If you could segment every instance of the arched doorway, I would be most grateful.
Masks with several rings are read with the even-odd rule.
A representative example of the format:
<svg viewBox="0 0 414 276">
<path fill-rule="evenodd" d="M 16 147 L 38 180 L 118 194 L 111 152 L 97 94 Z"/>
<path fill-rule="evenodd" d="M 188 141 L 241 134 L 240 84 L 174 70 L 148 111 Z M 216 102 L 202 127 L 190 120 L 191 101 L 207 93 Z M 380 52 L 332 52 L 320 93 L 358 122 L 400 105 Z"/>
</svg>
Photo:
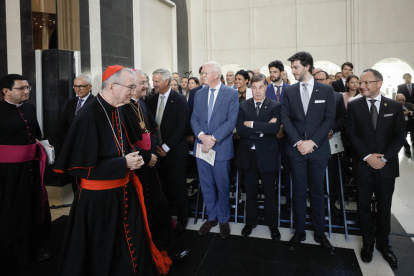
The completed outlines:
<svg viewBox="0 0 414 276">
<path fill-rule="evenodd" d="M 341 72 L 341 68 L 336 64 L 332 62 L 328 61 L 321 60 L 323 61 L 318 61 L 314 63 L 314 67 L 316 68 L 320 68 L 327 72 L 327 73 L 331 75 L 335 75 L 337 72 Z"/>
<path fill-rule="evenodd" d="M 292 73 L 291 67 L 288 65 L 284 64 L 284 70 L 287 72 L 288 78 L 291 84 L 293 84 L 297 82 L 294 77 Z M 264 66 L 260 68 L 261 72 L 267 77 L 269 76 L 269 72 L 268 65 L 264 65 Z"/>
<path fill-rule="evenodd" d="M 384 78 L 383 84 L 381 88 L 381 92 L 387 97 L 395 99 L 396 94 L 398 85 L 402 84 L 403 80 L 402 78 L 405 73 L 409 73 L 414 77 L 414 72 L 412 66 L 408 64 L 408 63 L 401 59 L 395 58 L 388 58 L 381 61 L 375 64 L 372 68 L 379 71 L 383 76 L 383 80 Z"/>
</svg>

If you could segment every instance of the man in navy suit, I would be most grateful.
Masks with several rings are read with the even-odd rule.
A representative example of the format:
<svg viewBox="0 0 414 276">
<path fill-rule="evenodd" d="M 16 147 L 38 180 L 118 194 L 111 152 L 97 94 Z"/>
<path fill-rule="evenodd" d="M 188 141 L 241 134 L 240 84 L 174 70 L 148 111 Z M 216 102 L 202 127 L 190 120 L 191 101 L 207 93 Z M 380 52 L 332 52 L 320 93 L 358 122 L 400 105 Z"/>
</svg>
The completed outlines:
<svg viewBox="0 0 414 276">
<path fill-rule="evenodd" d="M 289 250 L 297 250 L 300 246 L 300 242 L 306 240 L 305 225 L 306 221 L 307 195 L 308 188 L 310 193 L 312 219 L 315 231 L 314 240 L 318 243 L 331 255 L 335 255 L 334 249 L 324 234 L 325 224 L 325 209 L 324 186 L 325 171 L 331 154 L 328 136 L 335 120 L 335 114 L 336 108 L 334 95 L 332 87 L 316 82 L 313 78 L 311 72 L 313 65 L 313 58 L 308 52 L 298 52 L 288 59 L 291 63 L 292 72 L 298 82 L 286 89 L 283 100 L 281 115 L 283 126 L 288 138 L 287 151 L 291 164 L 293 188 L 293 204 L 295 227 L 295 233 L 289 242 Z"/>
<path fill-rule="evenodd" d="M 196 138 L 194 149 L 195 156 L 198 143 L 202 145 L 202 151 L 206 153 L 211 149 L 216 151 L 214 167 L 202 159 L 197 158 L 197 163 L 201 188 L 203 196 L 208 212 L 208 220 L 200 227 L 199 234 L 202 235 L 207 234 L 215 226 L 220 222 L 220 238 L 227 238 L 230 234 L 230 230 L 228 222 L 230 215 L 230 183 L 229 179 L 230 161 L 234 156 L 233 145 L 233 129 L 235 128 L 239 111 L 239 100 L 237 91 L 221 83 L 220 79 L 221 73 L 221 66 L 217 63 L 212 61 L 205 64 L 202 69 L 201 73 L 202 81 L 208 86 L 199 90 L 195 96 L 193 113 L 191 117 L 191 125 Z"/>
<path fill-rule="evenodd" d="M 284 71 L 284 66 L 282 62 L 278 60 L 269 63 L 268 67 L 269 69 L 270 79 L 272 83 L 267 86 L 266 93 L 266 97 L 273 100 L 283 104 L 283 98 L 285 89 L 291 85 L 284 82 L 281 76 Z M 283 177 L 285 184 L 286 208 L 289 212 L 291 207 L 290 184 L 290 177 L 291 173 L 290 164 L 288 159 L 286 155 L 286 136 L 284 132 L 283 125 L 281 125 L 279 131 L 276 135 L 278 139 L 279 149 L 279 157 L 277 157 L 281 159 L 281 164 L 283 167 Z"/>
</svg>

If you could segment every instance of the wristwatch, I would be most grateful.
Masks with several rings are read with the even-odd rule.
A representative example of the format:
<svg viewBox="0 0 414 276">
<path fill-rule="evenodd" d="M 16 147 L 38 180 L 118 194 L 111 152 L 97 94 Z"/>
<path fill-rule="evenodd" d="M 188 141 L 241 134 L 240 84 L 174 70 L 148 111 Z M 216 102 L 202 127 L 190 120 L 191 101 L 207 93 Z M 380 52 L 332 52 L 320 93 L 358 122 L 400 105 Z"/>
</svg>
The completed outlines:
<svg viewBox="0 0 414 276">
<path fill-rule="evenodd" d="M 382 162 L 386 163 L 387 161 L 388 160 L 383 157 L 380 158 Z"/>
</svg>

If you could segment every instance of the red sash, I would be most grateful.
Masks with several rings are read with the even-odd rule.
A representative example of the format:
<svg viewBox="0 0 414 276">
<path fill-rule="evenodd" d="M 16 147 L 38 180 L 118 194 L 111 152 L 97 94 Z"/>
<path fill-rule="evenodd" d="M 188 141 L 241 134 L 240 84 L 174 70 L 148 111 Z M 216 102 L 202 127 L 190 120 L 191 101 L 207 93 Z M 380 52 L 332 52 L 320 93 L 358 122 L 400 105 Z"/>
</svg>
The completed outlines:
<svg viewBox="0 0 414 276">
<path fill-rule="evenodd" d="M 151 149 L 151 140 L 150 133 L 144 133 L 146 132 L 142 133 L 142 140 L 138 141 L 135 145 L 140 148 L 145 149 L 143 150 L 147 151 Z"/>
<path fill-rule="evenodd" d="M 39 161 L 40 174 L 41 178 L 41 222 L 43 223 L 46 214 L 49 210 L 49 206 L 48 197 L 47 191 L 43 182 L 43 178 L 46 165 L 47 156 L 43 149 L 37 141 L 35 144 L 23 145 L 0 145 L 0 153 L 1 151 L 0 159 L 0 163 L 18 163 L 34 161 L 34 160 Z"/>
<path fill-rule="evenodd" d="M 125 185 L 130 182 L 133 184 L 136 189 L 139 200 L 141 206 L 142 212 L 144 219 L 144 227 L 148 241 L 150 246 L 150 250 L 152 254 L 153 261 L 154 261 L 160 274 L 165 275 L 167 274 L 169 270 L 172 263 L 171 259 L 168 256 L 166 251 L 159 251 L 156 247 L 153 242 L 151 233 L 149 228 L 147 214 L 145 205 L 142 185 L 135 173 L 128 170 L 125 179 L 109 180 L 93 180 L 81 179 L 80 189 L 95 190 L 104 190 L 117 188 Z M 128 246 L 129 248 L 129 241 L 127 237 Z M 132 257 L 132 261 L 134 265 L 134 260 Z M 124 228 L 125 226 L 125 219 L 124 220 Z M 134 266 L 134 272 L 135 270 L 135 265 Z"/>
</svg>

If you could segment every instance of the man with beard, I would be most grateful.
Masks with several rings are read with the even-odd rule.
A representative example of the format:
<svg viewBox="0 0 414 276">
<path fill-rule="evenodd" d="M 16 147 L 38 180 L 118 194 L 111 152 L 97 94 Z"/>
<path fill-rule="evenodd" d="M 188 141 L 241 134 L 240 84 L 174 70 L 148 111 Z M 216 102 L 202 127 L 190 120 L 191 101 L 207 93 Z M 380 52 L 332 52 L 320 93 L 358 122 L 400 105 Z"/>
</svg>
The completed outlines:
<svg viewBox="0 0 414 276">
<path fill-rule="evenodd" d="M 282 72 L 284 72 L 284 66 L 282 62 L 278 60 L 269 63 L 268 67 L 269 69 L 270 79 L 272 83 L 267 86 L 266 93 L 266 97 L 273 100 L 283 104 L 283 98 L 285 91 L 290 85 L 284 82 L 282 78 Z M 277 157 L 281 159 L 281 164 L 283 167 L 283 177 L 285 186 L 286 208 L 289 212 L 291 207 L 290 184 L 290 178 L 291 173 L 290 164 L 288 159 L 286 155 L 286 136 L 284 132 L 283 125 L 281 125 L 278 133 L 277 134 L 279 149 L 279 156 Z"/>
<path fill-rule="evenodd" d="M 80 178 L 79 190 L 76 192 L 69 217 L 63 242 L 63 246 L 58 275 L 154 275 L 152 258 L 160 274 L 167 274 L 171 261 L 165 251 L 161 252 L 155 246 L 149 229 L 142 185 L 133 171 L 142 167 L 144 163 L 141 156 L 131 146 L 143 138 L 136 135 L 127 116 L 119 107 L 130 103 L 131 91 L 136 88 L 133 71 L 118 65 L 107 67 L 102 78 L 102 91 L 88 104 L 81 109 L 74 120 L 54 169 L 58 174 L 68 171 L 70 175 Z"/>
<path fill-rule="evenodd" d="M 28 266 L 32 258 L 38 261 L 47 260 L 52 254 L 44 249 L 40 249 L 40 242 L 49 236 L 51 219 L 47 194 L 43 181 L 43 176 L 46 157 L 41 147 L 37 144 L 36 140 L 42 137 L 36 115 L 35 107 L 31 104 L 26 102 L 29 98 L 31 88 L 26 77 L 15 74 L 11 74 L 3 77 L 0 82 L 0 90 L 4 97 L 0 104 L 0 241 L 0 270 L 8 270 L 16 266 Z"/>
<path fill-rule="evenodd" d="M 144 196 L 150 230 L 157 248 L 166 251 L 172 260 L 179 260 L 187 254 L 190 250 L 177 251 L 173 228 L 172 219 L 168 210 L 168 202 L 163 192 L 155 166 L 157 162 L 157 143 L 158 139 L 157 134 L 158 125 L 142 98 L 146 96 L 146 92 L 149 86 L 144 72 L 136 69 L 134 74 L 137 88 L 131 91 L 131 102 L 121 107 L 127 114 L 135 131 L 139 133 L 137 136 L 143 138 L 134 145 L 135 148 L 143 158 L 144 166 L 135 172 L 143 186 L 145 192 Z"/>
<path fill-rule="evenodd" d="M 289 242 L 289 250 L 299 249 L 301 241 L 306 240 L 305 225 L 306 220 L 307 200 L 308 188 L 310 193 L 312 219 L 315 231 L 314 240 L 318 243 L 331 255 L 335 255 L 334 249 L 324 234 L 325 224 L 325 203 L 324 190 L 325 170 L 331 155 L 328 134 L 332 127 L 335 120 L 335 100 L 332 87 L 315 81 L 311 73 L 313 62 L 312 56 L 306 52 L 298 52 L 288 59 L 291 63 L 292 73 L 299 82 L 287 88 L 284 95 L 281 114 L 282 122 L 288 138 L 287 151 L 291 164 L 293 188 L 293 204 L 295 228 L 295 233 Z"/>
</svg>

